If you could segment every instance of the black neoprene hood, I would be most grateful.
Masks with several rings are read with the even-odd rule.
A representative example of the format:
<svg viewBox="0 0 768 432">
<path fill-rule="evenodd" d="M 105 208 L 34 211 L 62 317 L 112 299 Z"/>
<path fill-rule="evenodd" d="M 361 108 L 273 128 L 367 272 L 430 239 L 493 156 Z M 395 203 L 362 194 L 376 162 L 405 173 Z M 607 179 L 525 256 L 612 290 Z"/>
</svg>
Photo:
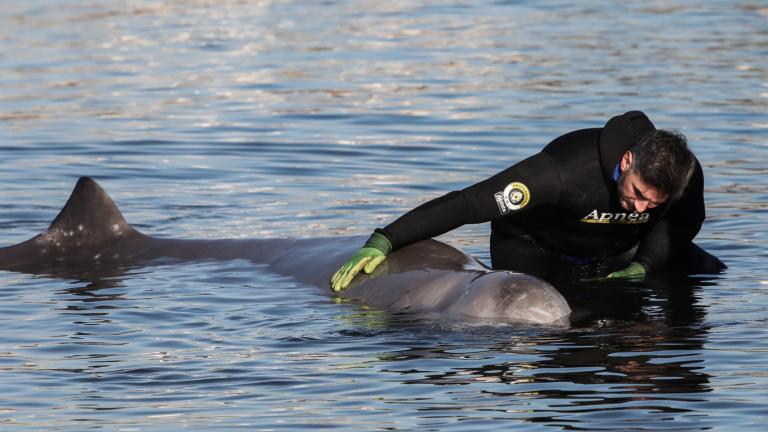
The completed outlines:
<svg viewBox="0 0 768 432">
<path fill-rule="evenodd" d="M 624 153 L 636 144 L 648 133 L 656 129 L 648 117 L 642 111 L 630 111 L 621 115 L 611 118 L 606 124 L 601 132 L 598 145 L 601 168 L 607 182 L 612 181 L 614 172 L 616 165 Z"/>
</svg>

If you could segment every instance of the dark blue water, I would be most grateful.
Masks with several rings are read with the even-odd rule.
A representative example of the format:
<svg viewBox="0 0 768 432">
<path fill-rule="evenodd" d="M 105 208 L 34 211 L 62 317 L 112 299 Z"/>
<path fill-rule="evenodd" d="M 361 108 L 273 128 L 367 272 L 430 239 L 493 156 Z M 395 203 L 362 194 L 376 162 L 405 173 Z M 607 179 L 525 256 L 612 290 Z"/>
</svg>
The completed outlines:
<svg viewBox="0 0 768 432">
<path fill-rule="evenodd" d="M 455 431 L 500 428 L 507 430 L 762 430 L 768 408 L 766 228 L 768 203 L 768 7 L 761 1 L 708 2 L 448 1 L 87 1 L 35 0 L 3 3 L 0 18 L 0 244 L 20 242 L 45 229 L 61 207 L 79 175 L 92 175 L 109 191 L 129 221 L 148 234 L 172 237 L 305 237 L 364 234 L 426 200 L 480 180 L 537 151 L 553 137 L 575 128 L 600 126 L 611 116 L 632 109 L 644 109 L 658 126 L 684 131 L 705 170 L 708 219 L 696 241 L 730 265 L 721 275 L 584 286 L 584 304 L 569 330 L 425 320 L 332 301 L 319 291 L 245 261 L 164 265 L 115 271 L 94 281 L 0 272 L 0 430 L 301 430 L 306 429 Z M 487 225 L 459 229 L 440 238 L 487 262 Z"/>
</svg>

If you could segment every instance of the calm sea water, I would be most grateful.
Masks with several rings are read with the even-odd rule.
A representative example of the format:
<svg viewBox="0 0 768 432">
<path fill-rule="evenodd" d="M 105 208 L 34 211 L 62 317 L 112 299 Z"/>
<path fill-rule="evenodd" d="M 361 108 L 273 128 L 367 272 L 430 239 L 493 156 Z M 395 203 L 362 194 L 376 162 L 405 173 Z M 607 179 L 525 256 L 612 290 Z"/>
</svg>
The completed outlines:
<svg viewBox="0 0 768 432">
<path fill-rule="evenodd" d="M 0 244 L 19 243 L 46 228 L 64 202 L 79 175 L 96 177 L 140 231 L 166 237 L 305 237 L 364 234 L 430 198 L 476 182 L 537 151 L 553 137 L 575 128 L 600 126 L 611 116 L 634 108 L 646 111 L 658 126 L 684 131 L 705 168 L 708 219 L 697 241 L 730 265 L 723 275 L 584 287 L 584 302 L 594 306 L 566 329 L 429 321 L 332 301 L 322 292 L 244 261 L 144 267 L 90 282 L 1 272 L 0 280 L 0 430 L 381 430 L 458 431 L 488 428 L 511 430 L 763 430 L 768 407 L 768 272 L 765 268 L 768 192 L 768 7 L 763 1 L 431 1 L 35 0 L 1 2 L 0 24 Z M 442 239 L 487 262 L 487 225 L 476 225 L 446 234 Z"/>
</svg>

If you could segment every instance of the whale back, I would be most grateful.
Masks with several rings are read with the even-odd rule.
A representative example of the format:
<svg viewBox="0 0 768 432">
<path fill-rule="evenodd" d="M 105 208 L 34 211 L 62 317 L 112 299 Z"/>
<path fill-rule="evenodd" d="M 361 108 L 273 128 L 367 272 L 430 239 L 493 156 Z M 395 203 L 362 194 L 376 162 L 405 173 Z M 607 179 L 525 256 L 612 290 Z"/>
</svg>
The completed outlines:
<svg viewBox="0 0 768 432">
<path fill-rule="evenodd" d="M 364 238 L 344 237 L 301 239 L 239 239 L 205 240 L 164 239 L 144 235 L 130 225 L 107 193 L 92 178 L 84 177 L 79 179 L 67 202 L 46 231 L 24 242 L 0 249 L 0 269 L 39 274 L 74 275 L 108 272 L 158 259 L 184 261 L 244 259 L 267 265 L 272 271 L 321 288 L 330 295 L 329 282 L 331 276 L 363 242 Z M 455 248 L 435 240 L 423 240 L 395 251 L 370 275 L 360 274 L 341 296 L 367 305 L 389 310 L 426 310 L 455 316 L 539 323 L 553 323 L 570 314 L 570 307 L 551 285 L 530 276 L 489 270 L 478 261 Z"/>
</svg>

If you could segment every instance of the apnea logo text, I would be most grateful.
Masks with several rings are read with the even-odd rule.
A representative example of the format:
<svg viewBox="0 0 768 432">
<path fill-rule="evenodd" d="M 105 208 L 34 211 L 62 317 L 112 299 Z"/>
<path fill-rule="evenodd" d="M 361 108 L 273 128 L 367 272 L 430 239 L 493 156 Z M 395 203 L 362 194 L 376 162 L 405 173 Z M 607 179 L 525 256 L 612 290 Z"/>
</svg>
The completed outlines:
<svg viewBox="0 0 768 432">
<path fill-rule="evenodd" d="M 639 224 L 648 222 L 650 218 L 650 213 L 639 213 L 635 212 L 629 213 L 622 213 L 600 212 L 596 209 L 595 209 L 580 220 L 580 222 L 587 223 L 616 224 Z"/>
</svg>

